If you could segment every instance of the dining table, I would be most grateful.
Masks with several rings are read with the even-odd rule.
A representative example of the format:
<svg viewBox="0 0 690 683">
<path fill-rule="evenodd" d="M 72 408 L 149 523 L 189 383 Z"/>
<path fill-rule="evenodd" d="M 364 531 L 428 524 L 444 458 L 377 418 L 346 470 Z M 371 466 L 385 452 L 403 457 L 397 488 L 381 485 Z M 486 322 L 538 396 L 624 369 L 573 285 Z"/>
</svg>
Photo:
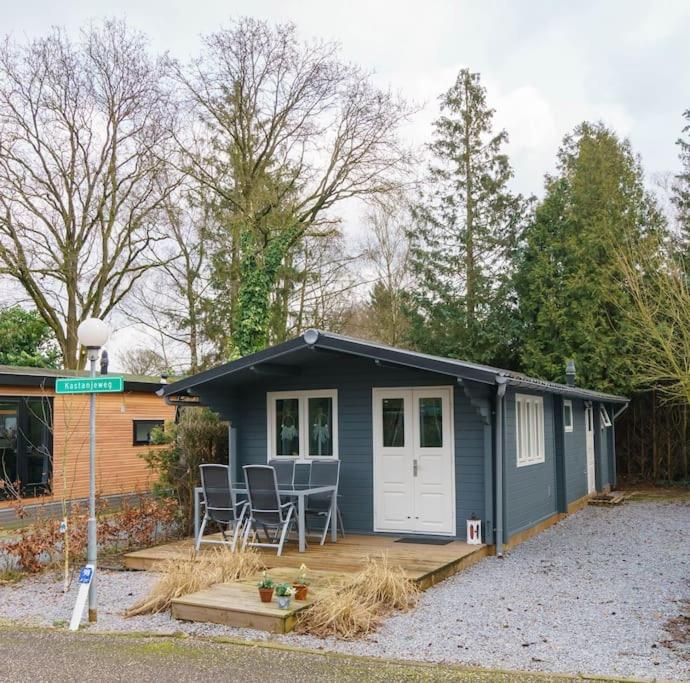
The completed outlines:
<svg viewBox="0 0 690 683">
<path fill-rule="evenodd" d="M 332 509 L 330 520 L 331 541 L 337 542 L 337 485 L 312 486 L 305 484 L 294 484 L 289 486 L 283 485 L 278 485 L 278 492 L 281 498 L 287 498 L 296 499 L 297 505 L 298 548 L 300 553 L 304 553 L 307 549 L 306 510 L 307 500 L 310 495 L 332 493 Z M 203 487 L 199 486 L 194 488 L 194 534 L 197 539 L 199 531 L 203 506 Z M 245 482 L 232 482 L 233 495 L 247 498 L 247 490 Z"/>
</svg>

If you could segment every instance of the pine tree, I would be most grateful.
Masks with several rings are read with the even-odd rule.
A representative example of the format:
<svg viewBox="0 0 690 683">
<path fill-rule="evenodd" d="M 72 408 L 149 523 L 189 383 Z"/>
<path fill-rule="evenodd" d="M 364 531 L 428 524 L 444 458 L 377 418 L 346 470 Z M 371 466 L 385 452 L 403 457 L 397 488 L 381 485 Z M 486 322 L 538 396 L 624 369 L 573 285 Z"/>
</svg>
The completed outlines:
<svg viewBox="0 0 690 683">
<path fill-rule="evenodd" d="M 591 388 L 620 392 L 628 391 L 633 387 L 636 367 L 630 331 L 630 317 L 624 313 L 630 304 L 615 253 L 617 245 L 624 245 L 644 262 L 645 249 L 655 249 L 664 227 L 664 221 L 653 199 L 645 189 L 642 169 L 627 140 L 622 141 L 602 124 L 583 123 L 565 138 L 558 155 L 558 174 L 552 177 L 547 176 L 545 198 L 536 209 L 534 220 L 525 228 L 518 251 L 515 285 L 519 300 L 519 317 L 521 324 L 521 365 L 526 373 L 554 380 L 563 380 L 566 360 L 575 358 L 580 382 Z"/>
<path fill-rule="evenodd" d="M 464 69 L 459 74 L 454 85 L 441 97 L 441 116 L 435 121 L 427 183 L 428 189 L 415 210 L 416 225 L 410 236 L 412 264 L 416 285 L 412 294 L 410 341 L 416 347 L 429 352 L 487 362 L 510 362 L 512 338 L 507 325 L 503 324 L 507 297 L 507 275 L 517 229 L 524 217 L 528 203 L 522 196 L 511 193 L 508 186 L 513 174 L 507 155 L 502 151 L 508 139 L 506 131 L 495 133 L 493 129 L 494 110 L 487 106 L 485 88 L 481 85 L 479 74 Z"/>
</svg>

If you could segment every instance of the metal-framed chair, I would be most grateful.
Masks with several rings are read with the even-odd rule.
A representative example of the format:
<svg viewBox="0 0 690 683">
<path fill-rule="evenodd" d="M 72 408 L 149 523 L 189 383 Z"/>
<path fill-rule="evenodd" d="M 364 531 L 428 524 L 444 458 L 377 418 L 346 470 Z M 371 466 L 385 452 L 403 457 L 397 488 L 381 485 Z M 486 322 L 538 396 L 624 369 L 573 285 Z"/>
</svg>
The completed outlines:
<svg viewBox="0 0 690 683">
<path fill-rule="evenodd" d="M 331 486 L 336 486 L 336 500 L 339 484 L 340 460 L 323 461 L 317 460 L 311 463 L 310 482 L 310 487 Z M 320 544 L 324 545 L 333 512 L 333 495 L 329 493 L 308 495 L 305 513 L 305 517 L 320 517 L 325 518 Z M 344 538 L 345 536 L 344 526 L 339 507 L 336 503 L 337 522 Z"/>
<path fill-rule="evenodd" d="M 295 460 L 291 458 L 279 459 L 275 458 L 268 461 L 268 466 L 275 468 L 277 482 L 280 488 L 288 488 L 293 486 L 295 474 Z"/>
<path fill-rule="evenodd" d="M 261 465 L 247 465 L 243 467 L 248 499 L 248 520 L 244 530 L 243 547 L 250 545 L 256 547 L 270 547 L 277 548 L 277 556 L 282 554 L 283 546 L 288 534 L 295 522 L 295 508 L 292 502 L 281 502 L 276 471 L 274 467 Z M 258 534 L 258 525 L 267 532 L 267 542 L 263 543 L 256 541 L 248 542 L 249 534 L 252 529 Z M 272 539 L 268 533 L 268 529 L 275 532 Z"/>
<path fill-rule="evenodd" d="M 200 468 L 200 472 L 204 510 L 204 515 L 195 544 L 195 551 L 199 550 L 201 543 L 229 545 L 234 553 L 244 521 L 247 506 L 246 502 L 238 503 L 231 487 L 229 466 L 220 464 L 202 464 Z M 203 540 L 203 535 L 208 522 L 215 522 L 220 528 L 222 540 Z M 232 540 L 228 539 L 226 532 L 233 529 Z"/>
</svg>

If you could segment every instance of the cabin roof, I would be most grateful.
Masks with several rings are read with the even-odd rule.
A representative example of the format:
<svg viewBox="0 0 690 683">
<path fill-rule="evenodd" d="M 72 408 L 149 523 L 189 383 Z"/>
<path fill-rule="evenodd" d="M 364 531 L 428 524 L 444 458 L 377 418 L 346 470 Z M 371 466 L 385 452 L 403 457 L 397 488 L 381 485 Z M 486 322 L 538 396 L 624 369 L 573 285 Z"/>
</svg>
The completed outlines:
<svg viewBox="0 0 690 683">
<path fill-rule="evenodd" d="M 215 384 L 223 378 L 235 380 L 249 372 L 262 372 L 272 369 L 277 373 L 295 366 L 295 361 L 305 362 L 305 352 L 331 352 L 367 358 L 379 363 L 412 368 L 493 385 L 506 382 L 510 385 L 530 390 L 549 392 L 571 397 L 618 403 L 627 403 L 629 399 L 625 397 L 530 377 L 521 373 L 466 361 L 436 356 L 388 346 L 379 343 L 313 329 L 307 331 L 299 337 L 161 387 L 159 393 L 167 397 L 196 395 L 195 390 L 210 382 Z"/>
</svg>

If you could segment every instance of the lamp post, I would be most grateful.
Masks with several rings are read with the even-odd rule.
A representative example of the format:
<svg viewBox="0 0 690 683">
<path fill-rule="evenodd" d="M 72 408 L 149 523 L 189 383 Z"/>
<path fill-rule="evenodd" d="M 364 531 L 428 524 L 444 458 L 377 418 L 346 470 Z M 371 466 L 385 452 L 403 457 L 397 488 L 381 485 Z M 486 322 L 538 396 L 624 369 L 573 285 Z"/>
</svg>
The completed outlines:
<svg viewBox="0 0 690 683">
<path fill-rule="evenodd" d="M 89 449 L 89 515 L 87 527 L 88 537 L 87 563 L 93 565 L 94 573 L 89 589 L 89 605 L 88 618 L 89 622 L 97 622 L 97 603 L 95 570 L 97 558 L 97 530 L 95 496 L 95 471 L 96 467 L 95 458 L 95 393 L 90 392 L 90 426 Z M 110 335 L 110 329 L 103 321 L 97 318 L 87 318 L 78 327 L 77 334 L 79 341 L 87 350 L 87 355 L 90 365 L 90 377 L 96 377 L 96 364 L 100 349 L 107 341 Z"/>
</svg>

